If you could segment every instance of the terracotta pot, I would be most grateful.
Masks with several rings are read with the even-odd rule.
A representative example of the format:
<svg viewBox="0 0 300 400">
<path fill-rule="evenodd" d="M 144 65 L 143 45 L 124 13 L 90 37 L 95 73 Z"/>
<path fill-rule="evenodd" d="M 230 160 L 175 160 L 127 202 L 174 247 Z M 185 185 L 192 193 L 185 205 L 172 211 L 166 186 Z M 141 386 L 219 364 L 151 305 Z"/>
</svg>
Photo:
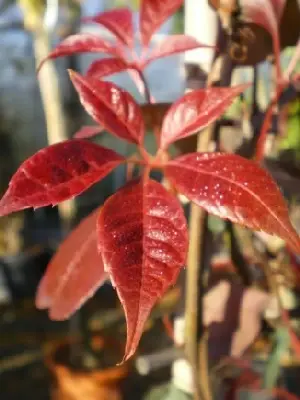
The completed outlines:
<svg viewBox="0 0 300 400">
<path fill-rule="evenodd" d="M 122 396 L 120 391 L 119 384 L 129 374 L 129 367 L 126 363 L 120 366 L 112 366 L 107 368 L 87 370 L 81 369 L 74 369 L 68 362 L 68 357 L 64 356 L 69 353 L 74 342 L 70 340 L 55 346 L 53 352 L 52 350 L 46 360 L 48 367 L 54 376 L 55 382 L 51 398 L 53 400 L 121 400 Z M 97 345 L 103 347 L 105 352 L 109 353 L 111 351 L 116 352 L 119 346 L 115 342 L 101 337 L 96 337 Z M 121 359 L 121 352 L 119 360 Z"/>
</svg>

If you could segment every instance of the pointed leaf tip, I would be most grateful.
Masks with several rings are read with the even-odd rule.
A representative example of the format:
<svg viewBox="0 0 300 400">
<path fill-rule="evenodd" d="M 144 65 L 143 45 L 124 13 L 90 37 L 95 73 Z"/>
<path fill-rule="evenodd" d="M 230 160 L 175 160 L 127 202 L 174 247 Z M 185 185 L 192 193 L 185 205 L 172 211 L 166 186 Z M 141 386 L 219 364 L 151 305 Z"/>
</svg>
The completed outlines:
<svg viewBox="0 0 300 400">
<path fill-rule="evenodd" d="M 139 179 L 131 182 L 117 192 L 106 201 L 100 214 L 97 225 L 99 248 L 103 256 L 104 264 L 116 289 L 124 310 L 127 324 L 127 339 L 125 353 L 122 362 L 128 360 L 135 352 L 142 334 L 145 323 L 153 307 L 171 285 L 175 283 L 181 268 L 185 263 L 188 244 L 186 220 L 181 206 L 176 197 L 172 195 L 158 182 L 148 179 Z"/>
<path fill-rule="evenodd" d="M 183 0 L 144 0 L 141 2 L 140 15 L 140 30 L 142 45 L 145 47 L 147 47 L 153 35 L 165 21 L 173 15 L 180 7 L 183 3 Z"/>
<path fill-rule="evenodd" d="M 22 164 L 12 178 L 9 184 L 9 187 L 0 202 L 0 216 L 32 207 L 36 208 L 49 205 L 55 205 L 62 201 L 69 199 L 81 193 L 98 181 L 102 179 L 125 159 L 112 150 L 84 140 L 76 139 L 66 141 L 49 146 L 39 151 Z"/>
<path fill-rule="evenodd" d="M 216 153 L 192 153 L 177 158 L 169 162 L 165 169 L 166 175 L 178 191 L 203 208 L 208 212 L 217 216 L 248 227 L 254 230 L 262 230 L 269 234 L 278 236 L 285 240 L 293 251 L 300 254 L 300 238 L 290 222 L 287 205 L 278 187 L 269 174 L 256 163 L 234 154 Z"/>
</svg>

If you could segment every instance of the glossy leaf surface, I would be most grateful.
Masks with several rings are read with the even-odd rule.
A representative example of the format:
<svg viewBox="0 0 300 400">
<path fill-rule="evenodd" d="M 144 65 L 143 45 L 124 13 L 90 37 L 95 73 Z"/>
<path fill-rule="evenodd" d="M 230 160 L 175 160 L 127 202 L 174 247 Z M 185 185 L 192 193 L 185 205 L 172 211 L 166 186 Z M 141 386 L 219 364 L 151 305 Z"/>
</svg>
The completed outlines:
<svg viewBox="0 0 300 400">
<path fill-rule="evenodd" d="M 62 201 L 69 199 L 83 192 L 93 184 L 103 178 L 124 160 L 124 158 L 111 150 L 87 141 L 76 139 L 59 143 L 42 149 L 22 164 L 12 178 L 7 191 L 0 202 L 0 216 L 31 207 L 35 208 L 50 205 L 55 205 Z"/>
<path fill-rule="evenodd" d="M 144 0 L 141 2 L 140 17 L 140 27 L 141 41 L 143 46 L 147 47 L 150 41 L 152 36 L 163 23 L 176 12 L 183 3 L 183 0 Z"/>
<path fill-rule="evenodd" d="M 94 22 L 102 25 L 106 28 L 112 33 L 124 44 L 132 48 L 134 37 L 132 18 L 132 14 L 129 8 L 123 7 L 125 8 L 118 8 L 106 11 L 96 15 L 96 16 L 83 18 L 83 20 L 87 22 Z"/>
<path fill-rule="evenodd" d="M 278 187 L 269 174 L 256 163 L 234 154 L 212 153 L 192 153 L 180 157 L 168 163 L 165 169 L 166 175 L 177 190 L 210 213 L 243 225 L 255 230 L 261 230 L 278 236 L 285 240 L 294 251 L 300 253 L 300 241 L 296 232 L 290 223 L 287 206 Z"/>
<path fill-rule="evenodd" d="M 204 45 L 194 38 L 190 36 L 186 35 L 182 35 L 178 34 L 179 35 L 172 35 L 161 41 L 153 50 L 143 64 L 143 67 L 147 66 L 149 63 L 155 60 L 178 53 L 199 48 L 211 48 L 211 46 Z"/>
<path fill-rule="evenodd" d="M 39 285 L 36 300 L 36 306 L 41 309 L 48 308 L 51 319 L 60 320 L 69 318 L 71 314 L 75 312 L 87 298 L 91 297 L 99 286 L 101 286 L 108 277 L 107 273 L 105 273 L 102 258 L 98 251 L 97 245 L 96 222 L 101 209 L 96 209 L 77 226 L 67 237 L 61 244 L 48 266 L 46 272 Z"/>
<path fill-rule="evenodd" d="M 188 93 L 175 102 L 168 111 L 163 122 L 161 135 L 160 148 L 164 149 L 173 142 L 191 135 L 197 132 L 222 115 L 229 105 L 233 102 L 234 98 L 244 91 L 249 86 L 248 84 L 244 84 L 233 87 L 225 88 L 214 87 L 196 90 Z"/>
<path fill-rule="evenodd" d="M 144 123 L 140 107 L 129 93 L 111 82 L 102 81 L 89 77 L 85 77 L 73 71 L 69 71 L 73 83 L 79 95 L 81 103 L 92 118 L 111 133 L 120 138 L 136 144 L 142 144 L 144 133 Z"/>
<path fill-rule="evenodd" d="M 99 134 L 104 129 L 99 126 L 83 126 L 80 130 L 75 133 L 73 137 L 75 139 L 84 139 L 91 138 Z"/>
<path fill-rule="evenodd" d="M 105 267 L 117 292 L 124 309 L 127 323 L 127 340 L 124 361 L 133 355 L 137 347 L 146 321 L 152 308 L 170 286 L 175 283 L 179 273 L 185 262 L 188 243 L 186 222 L 182 208 L 176 197 L 172 195 L 159 183 L 150 179 L 146 180 L 141 179 L 129 183 L 106 201 L 100 214 L 97 226 L 98 230 L 99 247 L 102 254 Z"/>
<path fill-rule="evenodd" d="M 105 53 L 110 54 L 117 57 L 122 57 L 122 54 L 120 50 L 110 42 L 95 35 L 88 33 L 81 33 L 79 34 L 71 35 L 64 40 L 52 51 L 49 54 L 39 65 L 38 70 L 40 70 L 45 62 L 50 59 L 54 59 L 60 57 L 69 56 L 73 54 L 91 52 L 101 53 Z"/>
<path fill-rule="evenodd" d="M 86 74 L 89 77 L 98 78 L 96 79 L 101 79 L 107 76 L 124 71 L 128 68 L 128 64 L 124 61 L 122 59 L 114 58 L 106 58 L 98 60 L 97 60 L 92 63 L 88 70 Z"/>
</svg>

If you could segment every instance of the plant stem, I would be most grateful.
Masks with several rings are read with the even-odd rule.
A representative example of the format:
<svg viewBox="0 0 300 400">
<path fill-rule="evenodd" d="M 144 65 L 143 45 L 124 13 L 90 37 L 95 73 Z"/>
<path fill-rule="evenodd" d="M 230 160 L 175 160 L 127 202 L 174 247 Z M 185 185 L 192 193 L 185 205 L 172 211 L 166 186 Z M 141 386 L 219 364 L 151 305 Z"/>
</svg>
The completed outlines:
<svg viewBox="0 0 300 400">
<path fill-rule="evenodd" d="M 149 87 L 143 72 L 139 69 L 136 70 L 140 78 L 143 83 L 144 89 L 144 94 L 146 102 L 146 103 L 150 104 L 151 102 L 151 95 Z"/>
<path fill-rule="evenodd" d="M 190 212 L 190 223 L 189 236 L 190 238 L 187 264 L 186 293 L 185 315 L 186 333 L 186 351 L 187 357 L 190 362 L 192 369 L 195 391 L 195 399 L 212 400 L 209 381 L 208 363 L 206 346 L 207 342 L 207 335 L 202 335 L 198 348 L 198 334 L 199 330 L 198 323 L 199 321 L 198 310 L 202 308 L 198 303 L 200 296 L 198 284 L 203 271 L 202 272 L 203 263 L 201 262 L 202 254 L 201 244 L 204 238 L 204 234 L 205 211 L 192 202 Z M 198 135 L 197 146 L 197 151 L 202 152 L 207 151 L 215 124 L 211 124 L 205 131 Z M 198 364 L 199 365 L 200 381 L 198 374 Z M 198 361 L 198 350 L 200 351 L 200 356 Z"/>
<path fill-rule="evenodd" d="M 189 249 L 187 265 L 186 292 L 185 317 L 186 330 L 185 334 L 187 359 L 191 362 L 195 391 L 195 399 L 212 400 L 213 397 L 210 385 L 208 358 L 208 333 L 203 326 L 203 309 L 202 304 L 204 292 L 206 277 L 203 242 L 205 233 L 206 221 L 206 212 L 192 202 L 190 212 Z M 210 142 L 211 142 L 216 123 L 212 124 L 199 134 L 197 140 L 197 152 L 203 152 L 208 151 Z M 232 68 L 232 64 L 229 56 L 225 56 L 221 59 L 220 78 L 221 85 L 226 86 L 230 85 Z M 214 75 L 218 59 L 214 64 L 211 72 L 207 78 L 207 83 L 210 84 Z"/>
</svg>

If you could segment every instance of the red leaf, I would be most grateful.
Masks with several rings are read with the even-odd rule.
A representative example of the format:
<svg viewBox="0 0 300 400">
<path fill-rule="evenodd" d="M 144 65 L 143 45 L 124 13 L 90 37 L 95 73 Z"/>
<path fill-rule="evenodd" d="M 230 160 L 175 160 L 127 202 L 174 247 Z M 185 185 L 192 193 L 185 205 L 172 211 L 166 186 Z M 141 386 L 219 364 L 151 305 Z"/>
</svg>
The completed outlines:
<svg viewBox="0 0 300 400">
<path fill-rule="evenodd" d="M 141 2 L 140 17 L 140 30 L 142 45 L 147 48 L 152 36 L 157 29 L 173 14 L 177 11 L 182 4 L 184 0 L 144 0 Z"/>
<path fill-rule="evenodd" d="M 50 59 L 54 59 L 60 57 L 72 55 L 77 53 L 96 52 L 101 52 L 110 54 L 117 57 L 122 57 L 122 54 L 120 50 L 110 42 L 90 33 L 81 33 L 79 34 L 71 35 L 64 40 L 44 59 L 43 59 L 38 67 L 38 71 L 40 70 L 45 62 Z"/>
<path fill-rule="evenodd" d="M 104 267 L 109 273 L 124 309 L 127 323 L 127 341 L 123 362 L 133 355 L 137 347 L 146 321 L 152 308 L 170 286 L 175 283 L 181 268 L 185 262 L 188 243 L 186 222 L 183 211 L 177 199 L 173 196 L 158 182 L 149 179 L 147 180 L 136 180 L 128 184 L 107 200 L 100 214 L 97 226 L 98 230 L 99 246 L 103 255 Z"/>
<path fill-rule="evenodd" d="M 93 17 L 87 17 L 82 20 L 88 22 L 94 22 L 102 25 L 106 28 L 112 33 L 124 44 L 130 47 L 133 47 L 134 36 L 132 18 L 132 14 L 129 8 L 124 7 L 103 12 Z"/>
<path fill-rule="evenodd" d="M 129 93 L 111 82 L 100 81 L 91 77 L 85 77 L 73 71 L 69 71 L 73 83 L 80 97 L 80 101 L 86 110 L 92 117 L 95 121 L 116 136 L 123 139 L 136 144 L 142 144 L 144 133 L 144 123 L 140 107 Z"/>
<path fill-rule="evenodd" d="M 99 126 L 83 126 L 80 130 L 76 132 L 73 136 L 74 139 L 85 139 L 93 137 L 103 131 L 103 130 L 104 129 Z"/>
<path fill-rule="evenodd" d="M 104 59 L 96 60 L 96 61 L 92 63 L 88 70 L 86 74 L 89 77 L 98 78 L 96 79 L 101 79 L 109 75 L 110 75 L 121 72 L 127 69 L 128 68 L 128 64 L 124 61 L 122 59 L 114 58 L 106 58 Z"/>
<path fill-rule="evenodd" d="M 55 205 L 62 201 L 69 199 L 83 192 L 93 184 L 103 178 L 125 159 L 113 151 L 87 141 L 77 139 L 63 142 L 49 146 L 39 151 L 21 165 L 10 181 L 9 188 L 3 197 L 0 202 L 0 216 L 31 207 L 35 208 L 50 205 Z"/>
<path fill-rule="evenodd" d="M 166 115 L 163 122 L 161 136 L 160 148 L 164 149 L 173 142 L 191 135 L 197 132 L 218 118 L 233 101 L 235 97 L 244 91 L 250 84 L 243 84 L 234 87 L 228 88 L 211 87 L 211 88 L 195 90 L 186 94 L 171 106 Z"/>
<path fill-rule="evenodd" d="M 97 245 L 96 223 L 100 209 L 97 209 L 83 220 L 67 237 L 61 244 L 53 258 L 49 264 L 46 272 L 39 285 L 36 300 L 36 306 L 41 309 L 45 308 L 49 308 L 51 318 L 57 320 L 61 320 L 69 318 L 71 314 L 75 312 L 87 298 L 91 297 L 99 286 L 101 286 L 108 277 L 104 270 L 102 259 L 98 252 Z"/>
<path fill-rule="evenodd" d="M 143 63 L 142 68 L 144 68 L 151 62 L 158 59 L 178 53 L 202 47 L 205 48 L 214 48 L 211 46 L 205 45 L 201 43 L 194 38 L 190 36 L 186 35 L 171 35 L 165 39 L 155 47 L 148 58 Z"/>
<path fill-rule="evenodd" d="M 180 157 L 168 163 L 165 169 L 166 175 L 177 190 L 210 213 L 243 225 L 255 230 L 262 230 L 267 233 L 276 235 L 284 239 L 295 252 L 300 252 L 300 240 L 290 222 L 287 207 L 279 189 L 271 176 L 256 163 L 234 154 L 210 153 L 192 153 Z"/>
</svg>

